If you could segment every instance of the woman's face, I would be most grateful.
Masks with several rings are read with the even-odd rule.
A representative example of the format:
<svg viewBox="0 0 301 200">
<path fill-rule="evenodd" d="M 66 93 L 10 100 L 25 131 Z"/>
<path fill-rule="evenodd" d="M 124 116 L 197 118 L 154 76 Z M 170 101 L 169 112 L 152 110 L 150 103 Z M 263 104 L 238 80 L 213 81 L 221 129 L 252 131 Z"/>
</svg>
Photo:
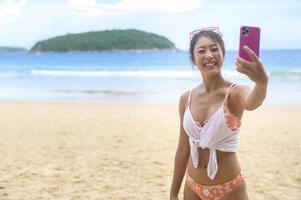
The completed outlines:
<svg viewBox="0 0 301 200">
<path fill-rule="evenodd" d="M 218 73 L 220 73 L 220 69 L 223 63 L 223 55 L 220 46 L 214 41 L 209 38 L 202 36 L 197 40 L 197 41 L 194 48 L 194 63 L 198 68 L 201 71 L 202 75 L 210 76 L 211 75 L 215 75 Z"/>
</svg>

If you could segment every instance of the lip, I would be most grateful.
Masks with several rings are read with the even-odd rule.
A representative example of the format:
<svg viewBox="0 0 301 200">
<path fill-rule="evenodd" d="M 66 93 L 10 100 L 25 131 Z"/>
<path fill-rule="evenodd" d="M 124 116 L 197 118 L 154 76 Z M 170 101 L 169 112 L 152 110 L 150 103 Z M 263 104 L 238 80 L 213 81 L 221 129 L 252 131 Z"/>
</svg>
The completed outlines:
<svg viewBox="0 0 301 200">
<path fill-rule="evenodd" d="M 211 68 L 217 65 L 217 62 L 207 62 L 209 63 L 204 63 L 204 67 L 207 68 Z"/>
</svg>

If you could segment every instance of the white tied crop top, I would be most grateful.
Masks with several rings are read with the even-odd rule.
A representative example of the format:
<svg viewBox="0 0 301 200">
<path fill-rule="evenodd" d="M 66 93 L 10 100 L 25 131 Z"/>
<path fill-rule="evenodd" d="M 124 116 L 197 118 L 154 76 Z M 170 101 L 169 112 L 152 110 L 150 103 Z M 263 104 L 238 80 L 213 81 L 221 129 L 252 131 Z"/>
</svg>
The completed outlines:
<svg viewBox="0 0 301 200">
<path fill-rule="evenodd" d="M 225 113 L 224 112 L 228 95 L 235 86 L 236 85 L 232 84 L 226 93 L 224 101 L 218 109 L 208 120 L 202 127 L 199 126 L 192 116 L 190 109 L 191 89 L 190 91 L 188 101 L 188 105 L 184 113 L 183 121 L 183 125 L 184 129 L 189 137 L 190 148 L 193 165 L 197 169 L 199 161 L 198 149 L 199 147 L 203 149 L 208 147 L 210 151 L 209 160 L 207 168 L 207 174 L 209 178 L 213 180 L 217 172 L 218 168 L 217 161 L 216 150 L 227 152 L 236 152 L 239 138 L 239 127 L 233 131 L 229 128 L 226 122 Z"/>
</svg>

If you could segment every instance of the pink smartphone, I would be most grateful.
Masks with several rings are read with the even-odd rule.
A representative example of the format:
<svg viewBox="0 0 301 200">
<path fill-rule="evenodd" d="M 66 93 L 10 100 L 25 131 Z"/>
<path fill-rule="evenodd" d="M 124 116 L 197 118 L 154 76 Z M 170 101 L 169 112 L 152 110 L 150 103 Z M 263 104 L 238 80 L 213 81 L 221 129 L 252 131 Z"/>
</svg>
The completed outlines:
<svg viewBox="0 0 301 200">
<path fill-rule="evenodd" d="M 241 26 L 240 31 L 239 53 L 239 57 L 240 57 L 248 61 L 252 61 L 251 57 L 249 55 L 243 48 L 244 44 L 245 45 L 252 49 L 256 54 L 259 58 L 260 39 L 260 28 L 256 27 L 246 26 Z"/>
</svg>

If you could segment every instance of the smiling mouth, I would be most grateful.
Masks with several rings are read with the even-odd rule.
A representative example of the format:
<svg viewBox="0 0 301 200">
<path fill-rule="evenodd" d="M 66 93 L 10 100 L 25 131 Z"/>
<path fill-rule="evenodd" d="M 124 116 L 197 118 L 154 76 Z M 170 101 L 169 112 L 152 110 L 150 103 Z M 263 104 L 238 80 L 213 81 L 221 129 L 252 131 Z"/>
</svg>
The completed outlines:
<svg viewBox="0 0 301 200">
<path fill-rule="evenodd" d="M 218 64 L 215 62 L 213 63 L 208 63 L 204 64 L 204 68 L 206 69 L 210 69 L 216 66 Z"/>
</svg>

